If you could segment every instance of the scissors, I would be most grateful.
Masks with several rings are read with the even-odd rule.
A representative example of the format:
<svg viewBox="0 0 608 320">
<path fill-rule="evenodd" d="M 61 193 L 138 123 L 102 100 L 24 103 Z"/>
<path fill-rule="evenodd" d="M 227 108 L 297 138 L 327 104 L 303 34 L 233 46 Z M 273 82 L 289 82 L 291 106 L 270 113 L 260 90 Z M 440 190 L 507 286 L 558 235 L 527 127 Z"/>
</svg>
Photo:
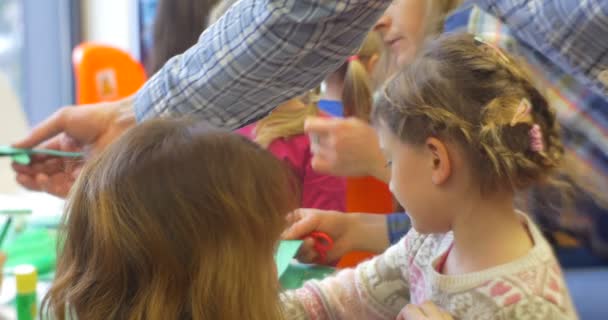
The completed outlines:
<svg viewBox="0 0 608 320">
<path fill-rule="evenodd" d="M 334 243 L 333 239 L 326 233 L 317 231 L 314 231 L 304 237 L 305 238 L 309 237 L 312 238 L 314 242 L 313 247 L 318 256 L 314 263 L 322 264 L 326 264 L 327 252 L 333 248 Z"/>
</svg>

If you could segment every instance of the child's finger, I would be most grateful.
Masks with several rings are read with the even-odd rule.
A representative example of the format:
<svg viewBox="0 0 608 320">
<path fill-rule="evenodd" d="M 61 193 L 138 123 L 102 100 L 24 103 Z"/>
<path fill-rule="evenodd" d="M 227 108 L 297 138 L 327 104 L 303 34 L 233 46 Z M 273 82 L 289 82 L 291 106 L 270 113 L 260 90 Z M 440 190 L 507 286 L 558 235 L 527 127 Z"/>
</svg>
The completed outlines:
<svg viewBox="0 0 608 320">
<path fill-rule="evenodd" d="M 427 301 L 422 304 L 419 307 L 429 320 L 430 319 L 447 320 L 451 320 L 452 318 L 449 314 L 445 312 L 437 306 L 432 302 L 431 301 Z"/>
<path fill-rule="evenodd" d="M 296 257 L 298 261 L 305 263 L 314 263 L 318 257 L 318 255 L 314 249 L 314 241 L 311 237 L 304 239 L 304 241 L 298 252 L 297 257 Z"/>
<path fill-rule="evenodd" d="M 316 215 L 309 215 L 303 214 L 301 219 L 297 221 L 293 224 L 282 234 L 282 238 L 287 240 L 300 239 L 305 236 L 309 234 L 317 229 L 319 224 L 319 217 Z"/>
<path fill-rule="evenodd" d="M 325 135 L 334 130 L 336 123 L 336 119 L 329 118 L 323 117 L 310 117 L 305 120 L 304 129 L 306 133 L 310 134 L 310 133 L 318 135 Z"/>
<path fill-rule="evenodd" d="M 292 227 L 291 226 L 302 218 L 302 216 L 299 210 L 294 210 L 286 215 L 286 219 L 288 227 Z"/>
<path fill-rule="evenodd" d="M 426 315 L 424 313 L 421 309 L 421 308 L 413 304 L 408 304 L 402 310 L 400 314 L 398 319 L 409 320 L 422 320 L 427 319 Z"/>
<path fill-rule="evenodd" d="M 315 171 L 323 173 L 328 172 L 333 168 L 332 162 L 329 161 L 324 157 L 318 155 L 314 155 L 312 159 L 311 164 L 312 167 Z"/>
</svg>

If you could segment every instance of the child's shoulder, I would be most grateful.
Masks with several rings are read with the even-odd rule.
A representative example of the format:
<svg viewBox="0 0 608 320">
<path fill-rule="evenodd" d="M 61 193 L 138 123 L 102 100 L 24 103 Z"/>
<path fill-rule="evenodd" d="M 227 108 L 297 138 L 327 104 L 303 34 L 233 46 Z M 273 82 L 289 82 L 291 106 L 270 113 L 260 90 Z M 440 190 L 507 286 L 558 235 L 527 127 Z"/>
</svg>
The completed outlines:
<svg viewBox="0 0 608 320">
<path fill-rule="evenodd" d="M 440 234 L 421 234 L 412 228 L 402 240 L 403 244 L 408 256 L 410 256 L 412 261 L 415 256 L 417 262 L 423 264 L 430 263 L 436 255 L 448 249 L 451 245 L 453 241 L 453 236 L 452 232 Z"/>
</svg>

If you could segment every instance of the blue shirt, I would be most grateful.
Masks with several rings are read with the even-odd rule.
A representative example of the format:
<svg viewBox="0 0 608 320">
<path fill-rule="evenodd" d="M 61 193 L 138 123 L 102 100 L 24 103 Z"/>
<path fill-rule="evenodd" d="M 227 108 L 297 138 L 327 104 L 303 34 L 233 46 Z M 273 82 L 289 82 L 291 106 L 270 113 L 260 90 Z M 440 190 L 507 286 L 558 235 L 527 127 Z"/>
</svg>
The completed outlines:
<svg viewBox="0 0 608 320">
<path fill-rule="evenodd" d="M 343 106 L 342 102 L 341 101 L 331 100 L 326 100 L 322 99 L 318 102 L 318 106 L 320 110 L 334 117 L 344 117 Z"/>
</svg>

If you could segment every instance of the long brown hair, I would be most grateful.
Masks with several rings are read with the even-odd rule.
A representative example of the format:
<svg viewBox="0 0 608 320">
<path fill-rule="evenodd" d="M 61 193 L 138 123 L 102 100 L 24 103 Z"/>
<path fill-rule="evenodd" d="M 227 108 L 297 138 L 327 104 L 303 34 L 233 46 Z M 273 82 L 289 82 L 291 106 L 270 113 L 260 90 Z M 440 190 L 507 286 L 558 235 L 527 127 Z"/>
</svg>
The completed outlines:
<svg viewBox="0 0 608 320">
<path fill-rule="evenodd" d="M 297 207 L 298 199 L 288 172 L 283 163 L 254 143 L 238 135 L 217 130 L 198 122 L 165 119 L 148 121 L 132 129 L 96 159 L 90 160 L 75 185 L 67 203 L 55 282 L 43 302 L 43 311 L 61 320 L 71 317 L 79 319 L 279 319 L 281 315 L 278 297 L 279 288 L 273 258 L 274 249 L 285 225 L 285 214 Z"/>
<path fill-rule="evenodd" d="M 155 73 L 170 59 L 175 56 L 184 52 L 196 43 L 200 35 L 205 29 L 208 23 L 208 16 L 211 10 L 218 0 L 160 0 L 157 6 L 156 15 L 154 22 L 153 43 L 153 48 L 151 54 L 144 63 L 146 67 L 147 74 L 151 76 Z"/>
</svg>

